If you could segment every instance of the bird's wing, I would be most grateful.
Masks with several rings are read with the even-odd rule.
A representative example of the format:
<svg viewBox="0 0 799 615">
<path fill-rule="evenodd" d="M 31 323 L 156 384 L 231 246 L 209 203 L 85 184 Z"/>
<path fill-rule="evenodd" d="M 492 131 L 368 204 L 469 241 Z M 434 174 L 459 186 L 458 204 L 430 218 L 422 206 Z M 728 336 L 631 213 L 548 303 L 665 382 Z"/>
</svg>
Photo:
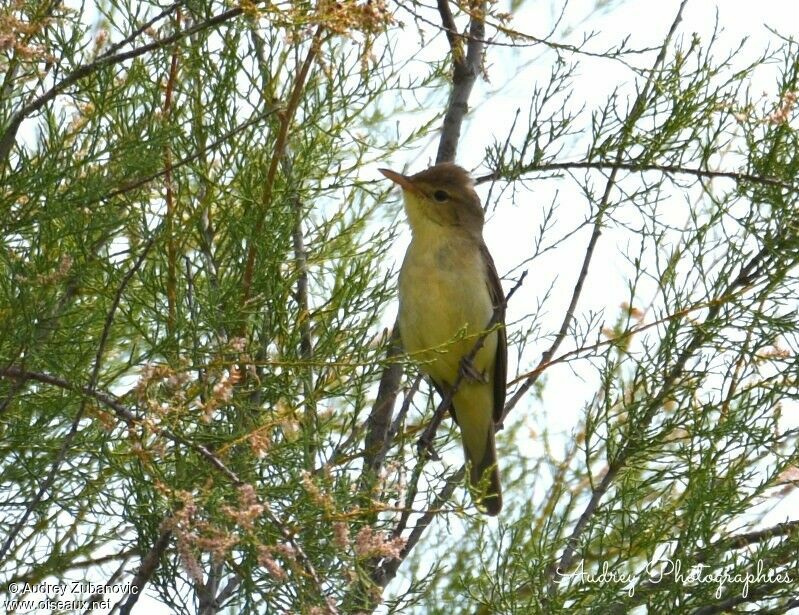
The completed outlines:
<svg viewBox="0 0 799 615">
<path fill-rule="evenodd" d="M 499 423 L 503 412 L 506 394 L 507 362 L 507 340 L 505 328 L 505 299 L 500 280 L 493 260 L 485 244 L 481 242 L 480 249 L 483 260 L 486 264 L 486 277 L 488 289 L 495 312 L 498 311 L 497 323 L 501 325 L 497 330 L 497 348 L 494 367 L 493 390 L 494 407 L 493 412 L 494 423 Z"/>
</svg>

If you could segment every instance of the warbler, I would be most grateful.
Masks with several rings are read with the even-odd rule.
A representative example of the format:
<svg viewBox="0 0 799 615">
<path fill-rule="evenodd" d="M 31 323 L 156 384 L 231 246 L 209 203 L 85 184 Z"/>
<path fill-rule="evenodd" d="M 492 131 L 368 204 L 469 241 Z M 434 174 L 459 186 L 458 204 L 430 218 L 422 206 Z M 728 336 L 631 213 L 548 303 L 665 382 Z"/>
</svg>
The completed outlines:
<svg viewBox="0 0 799 615">
<path fill-rule="evenodd" d="M 403 347 L 420 365 L 442 397 L 451 392 L 461 369 L 464 374 L 452 398 L 452 413 L 460 430 L 472 488 L 478 508 L 489 515 L 497 515 L 503 506 L 495 443 L 495 426 L 501 417 L 506 394 L 507 344 L 504 323 L 504 296 L 494 263 L 483 239 L 484 212 L 470 176 L 463 168 L 452 163 L 440 163 L 414 175 L 405 175 L 386 169 L 379 170 L 402 188 L 406 214 L 413 235 L 399 275 L 399 328 Z M 496 310 L 498 318 L 471 362 L 465 361 L 480 337 L 487 329 Z"/>
</svg>

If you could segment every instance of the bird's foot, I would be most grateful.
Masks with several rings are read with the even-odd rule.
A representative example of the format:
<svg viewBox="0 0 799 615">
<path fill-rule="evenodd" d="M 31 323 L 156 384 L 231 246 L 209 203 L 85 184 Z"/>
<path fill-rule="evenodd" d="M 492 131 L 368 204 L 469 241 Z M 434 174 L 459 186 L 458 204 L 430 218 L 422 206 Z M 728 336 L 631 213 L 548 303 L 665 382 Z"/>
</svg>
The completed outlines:
<svg viewBox="0 0 799 615">
<path fill-rule="evenodd" d="M 460 360 L 460 371 L 463 378 L 468 379 L 474 382 L 484 383 L 488 383 L 488 378 L 484 372 L 481 372 L 476 369 L 472 361 L 465 357 Z"/>
</svg>

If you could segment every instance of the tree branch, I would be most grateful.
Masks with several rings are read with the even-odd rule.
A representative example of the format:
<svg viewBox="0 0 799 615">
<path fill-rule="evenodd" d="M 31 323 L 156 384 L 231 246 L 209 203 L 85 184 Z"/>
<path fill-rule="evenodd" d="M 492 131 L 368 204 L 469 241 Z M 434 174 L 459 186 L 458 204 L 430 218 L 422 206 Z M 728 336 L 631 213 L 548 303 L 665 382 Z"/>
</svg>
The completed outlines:
<svg viewBox="0 0 799 615">
<path fill-rule="evenodd" d="M 170 530 L 163 530 L 160 534 L 156 542 L 147 554 L 143 557 L 139 568 L 131 582 L 131 587 L 137 590 L 128 594 L 124 604 L 118 603 L 114 608 L 115 611 L 118 607 L 120 615 L 130 615 L 132 609 L 142 594 L 144 587 L 156 570 L 161 558 L 166 550 L 170 542 L 172 534 Z"/>
<path fill-rule="evenodd" d="M 57 476 L 59 469 L 65 460 L 68 449 L 78 432 L 78 426 L 85 412 L 86 405 L 83 399 L 73 420 L 69 431 L 65 436 L 56 459 L 53 463 L 50 470 L 32 500 L 27 505 L 25 511 L 17 522 L 9 532 L 0 550 L 0 562 L 5 558 L 13 542 L 19 533 L 25 526 L 29 517 L 40 502 L 45 493 L 51 488 Z M 116 292 L 105 321 L 96 353 L 93 367 L 89 382 L 85 389 L 88 394 L 93 393 L 96 387 L 102 363 L 102 359 L 115 315 L 123 293 L 128 284 L 143 262 L 154 242 L 156 234 L 147 243 L 139 256 L 122 280 Z"/>
<path fill-rule="evenodd" d="M 456 472 L 450 476 L 430 507 L 419 519 L 408 537 L 398 558 L 386 560 L 382 565 L 377 567 L 372 576 L 373 580 L 378 586 L 385 588 L 391 580 L 395 577 L 399 567 L 416 545 L 436 515 L 440 513 L 443 506 L 448 502 L 457 486 L 461 484 L 465 475 L 465 464 Z"/>
<path fill-rule="evenodd" d="M 192 162 L 201 156 L 227 141 L 239 133 L 255 125 L 272 114 L 275 110 L 268 110 L 240 124 L 202 148 L 183 158 L 172 162 L 171 169 L 173 171 Z M 151 181 L 167 175 L 169 169 L 165 167 L 159 171 L 126 184 L 117 189 L 88 201 L 81 201 L 81 205 L 87 206 L 111 199 L 145 185 Z"/>
<path fill-rule="evenodd" d="M 636 172 L 653 171 L 671 175 L 691 175 L 699 178 L 718 179 L 730 179 L 739 183 L 744 182 L 750 182 L 772 186 L 794 191 L 798 189 L 796 184 L 789 183 L 777 178 L 732 171 L 716 171 L 686 167 L 678 165 L 669 165 L 612 162 L 569 161 L 526 165 L 508 174 L 498 171 L 475 178 L 475 183 L 479 184 L 500 179 L 516 179 L 527 173 L 559 171 L 568 171 L 580 169 L 611 170 L 615 169 Z"/>
<path fill-rule="evenodd" d="M 361 478 L 361 488 L 366 489 L 379 472 L 389 446 L 390 438 L 390 427 L 392 420 L 394 405 L 399 391 L 402 374 L 402 363 L 397 360 L 402 354 L 398 323 L 394 323 L 386 355 L 387 365 L 382 373 L 376 398 L 366 422 L 366 434 L 364 440 L 364 465 Z M 406 400 L 410 406 L 410 396 Z"/>
<path fill-rule="evenodd" d="M 473 2 L 469 28 L 469 37 L 465 57 L 460 42 L 461 36 L 458 32 L 447 0 L 438 0 L 437 4 L 440 16 L 450 44 L 453 61 L 453 83 L 443 122 L 436 162 L 454 161 L 465 116 L 468 110 L 468 102 L 473 86 L 480 71 L 484 46 L 485 26 L 484 22 L 486 1 Z"/>
<path fill-rule="evenodd" d="M 710 336 L 710 325 L 716 319 L 722 308 L 730 298 L 736 295 L 736 290 L 751 283 L 752 270 L 762 270 L 761 265 L 766 254 L 763 249 L 744 266 L 739 274 L 729 285 L 717 300 L 712 302 L 702 326 L 697 326 L 691 340 L 676 359 L 673 366 L 666 375 L 661 386 L 648 403 L 639 422 L 639 430 L 645 428 L 650 423 L 658 409 L 671 392 L 672 387 L 683 373 L 686 363 Z M 550 593 L 554 590 L 556 573 L 568 570 L 574 560 L 579 542 L 590 521 L 609 487 L 634 451 L 634 443 L 629 439 L 610 462 L 607 470 L 600 482 L 593 490 L 590 498 L 567 541 L 566 546 L 559 561 L 553 564 L 548 571 Z"/>
<path fill-rule="evenodd" d="M 267 209 L 271 203 L 279 163 L 283 159 L 288 141 L 289 130 L 302 97 L 302 93 L 311 67 L 316 57 L 324 31 L 323 26 L 319 25 L 316 30 L 309 45 L 308 51 L 295 79 L 289 99 L 285 108 L 279 114 L 279 127 L 274 148 L 267 173 L 259 210 L 256 215 L 256 220 L 248 244 L 245 268 L 242 281 L 242 297 L 241 304 L 242 310 L 246 312 L 248 302 L 250 297 L 258 240 L 261 235 Z"/>
<path fill-rule="evenodd" d="M 164 146 L 165 195 L 166 211 L 165 217 L 167 252 L 167 276 L 166 285 L 167 307 L 167 316 L 166 323 L 167 337 L 172 344 L 176 344 L 175 333 L 177 313 L 177 252 L 176 239 L 174 231 L 175 207 L 171 143 L 167 141 Z M 164 96 L 163 115 L 164 122 L 169 122 L 171 118 L 174 88 L 178 73 L 179 49 L 177 44 L 173 49 Z M 180 8 L 176 11 L 175 28 L 179 27 L 181 16 Z"/>
</svg>

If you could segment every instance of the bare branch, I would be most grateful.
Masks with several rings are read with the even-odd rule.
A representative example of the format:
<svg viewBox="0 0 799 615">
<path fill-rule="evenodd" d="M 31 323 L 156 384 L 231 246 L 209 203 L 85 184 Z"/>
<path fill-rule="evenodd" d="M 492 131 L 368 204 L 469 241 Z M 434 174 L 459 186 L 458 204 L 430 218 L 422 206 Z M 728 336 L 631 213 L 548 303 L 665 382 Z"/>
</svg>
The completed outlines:
<svg viewBox="0 0 799 615">
<path fill-rule="evenodd" d="M 456 26 L 447 0 L 438 0 L 437 5 L 452 49 L 453 69 L 453 83 L 443 123 L 436 162 L 454 161 L 463 122 L 468 109 L 468 102 L 472 88 L 480 71 L 484 46 L 485 25 L 484 20 L 486 5 L 485 0 L 481 1 L 473 10 L 470 21 L 467 49 L 464 57 L 461 46 L 456 40 Z"/>
<path fill-rule="evenodd" d="M 137 602 L 142 593 L 144 587 L 156 570 L 161 558 L 166 550 L 170 542 L 172 533 L 168 530 L 163 530 L 155 543 L 148 553 L 143 557 L 138 570 L 131 582 L 131 587 L 138 591 L 132 591 L 128 594 L 124 604 L 118 603 L 114 606 L 115 611 L 118 607 L 120 615 L 129 615 L 133 607 Z"/>
<path fill-rule="evenodd" d="M 402 364 L 397 360 L 402 354 L 398 325 L 395 323 L 388 346 L 386 359 L 388 363 L 383 372 L 380 381 L 376 398 L 366 423 L 366 434 L 364 442 L 364 465 L 361 480 L 362 487 L 369 484 L 380 470 L 385 454 L 381 455 L 382 451 L 387 450 L 390 439 L 390 427 L 392 420 L 394 405 L 399 391 L 402 374 Z"/>
<path fill-rule="evenodd" d="M 527 165 L 517 170 L 512 171 L 512 177 L 507 177 L 501 172 L 495 172 L 478 177 L 475 181 L 478 184 L 501 179 L 516 179 L 528 173 L 560 171 L 568 171 L 580 169 L 607 170 L 613 171 L 615 169 L 636 172 L 655 171 L 670 175 L 691 175 L 699 178 L 716 179 L 730 179 L 739 183 L 748 182 L 773 186 L 792 191 L 797 191 L 797 185 L 777 178 L 734 171 L 717 171 L 693 168 L 676 165 L 668 165 L 612 162 L 569 161 Z"/>
</svg>

